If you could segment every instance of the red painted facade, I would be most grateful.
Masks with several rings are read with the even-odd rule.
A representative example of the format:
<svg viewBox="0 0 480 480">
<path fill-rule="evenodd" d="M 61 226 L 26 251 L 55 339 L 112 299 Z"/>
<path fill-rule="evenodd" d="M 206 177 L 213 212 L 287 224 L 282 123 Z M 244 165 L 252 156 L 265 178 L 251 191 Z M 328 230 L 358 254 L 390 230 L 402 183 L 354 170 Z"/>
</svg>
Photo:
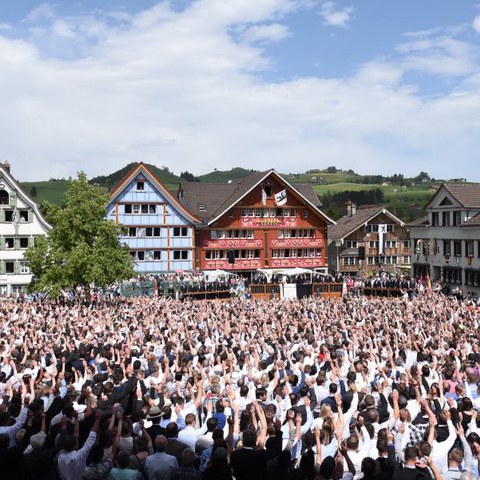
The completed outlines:
<svg viewBox="0 0 480 480">
<path fill-rule="evenodd" d="M 196 266 L 202 270 L 220 269 L 229 270 L 252 270 L 260 268 L 285 268 L 304 267 L 308 268 L 323 267 L 327 265 L 327 219 L 307 202 L 302 196 L 282 183 L 274 176 L 269 176 L 261 183 L 208 227 L 201 227 L 197 229 L 196 246 Z M 287 202 L 280 206 L 275 203 L 275 194 L 286 189 L 287 193 Z M 228 263 L 228 251 L 235 251 L 236 258 L 234 264 Z M 262 189 L 268 193 L 265 204 L 262 200 Z"/>
</svg>

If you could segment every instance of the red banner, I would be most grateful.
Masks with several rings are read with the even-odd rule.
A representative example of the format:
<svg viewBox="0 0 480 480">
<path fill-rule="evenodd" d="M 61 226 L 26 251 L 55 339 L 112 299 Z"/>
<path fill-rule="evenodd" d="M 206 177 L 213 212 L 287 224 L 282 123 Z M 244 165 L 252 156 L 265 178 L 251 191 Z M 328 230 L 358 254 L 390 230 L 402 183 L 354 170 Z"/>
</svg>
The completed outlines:
<svg viewBox="0 0 480 480">
<path fill-rule="evenodd" d="M 220 239 L 218 240 L 207 240 L 203 241 L 202 247 L 210 249 L 261 249 L 263 246 L 263 241 L 259 239 Z"/>
<path fill-rule="evenodd" d="M 271 242 L 271 248 L 290 248 L 292 247 L 297 248 L 304 248 L 313 247 L 320 248 L 324 246 L 323 239 L 305 238 L 291 238 L 287 239 L 273 239 Z"/>
</svg>

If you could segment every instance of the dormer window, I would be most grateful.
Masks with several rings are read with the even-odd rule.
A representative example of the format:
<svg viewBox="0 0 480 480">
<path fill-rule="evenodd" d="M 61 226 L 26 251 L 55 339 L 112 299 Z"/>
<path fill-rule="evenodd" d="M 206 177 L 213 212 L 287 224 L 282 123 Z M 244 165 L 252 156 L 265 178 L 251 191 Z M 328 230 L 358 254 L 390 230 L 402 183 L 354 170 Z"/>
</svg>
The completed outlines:
<svg viewBox="0 0 480 480">
<path fill-rule="evenodd" d="M 144 191 L 145 189 L 145 185 L 144 181 L 137 181 L 136 186 L 137 191 Z"/>
</svg>

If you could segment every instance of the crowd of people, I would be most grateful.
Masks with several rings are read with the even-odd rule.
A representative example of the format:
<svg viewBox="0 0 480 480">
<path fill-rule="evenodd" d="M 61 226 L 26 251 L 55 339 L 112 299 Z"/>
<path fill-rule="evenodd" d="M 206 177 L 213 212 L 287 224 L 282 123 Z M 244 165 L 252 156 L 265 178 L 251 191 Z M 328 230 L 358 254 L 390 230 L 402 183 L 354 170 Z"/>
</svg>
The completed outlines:
<svg viewBox="0 0 480 480">
<path fill-rule="evenodd" d="M 0 303 L 0 479 L 133 479 L 156 480 L 235 479 L 239 480 L 310 479 L 470 479 L 479 478 L 480 440 L 477 411 L 480 407 L 480 312 L 476 303 L 432 292 L 423 296 L 380 299 L 352 296 L 334 300 L 320 299 L 193 301 L 146 297 L 105 297 L 94 302 L 38 299 L 30 302 L 5 299 Z"/>
</svg>

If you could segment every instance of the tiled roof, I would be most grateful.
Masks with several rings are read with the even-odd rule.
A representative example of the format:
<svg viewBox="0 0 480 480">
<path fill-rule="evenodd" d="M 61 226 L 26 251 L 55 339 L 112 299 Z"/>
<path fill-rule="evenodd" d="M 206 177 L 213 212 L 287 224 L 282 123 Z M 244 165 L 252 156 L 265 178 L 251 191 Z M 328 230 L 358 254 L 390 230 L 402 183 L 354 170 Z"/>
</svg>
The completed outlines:
<svg viewBox="0 0 480 480">
<path fill-rule="evenodd" d="M 442 185 L 448 192 L 455 197 L 456 200 L 463 206 L 467 208 L 480 208 L 480 184 L 476 183 L 446 183 Z"/>
<path fill-rule="evenodd" d="M 412 221 L 407 224 L 407 227 L 414 227 L 425 226 L 429 226 L 429 223 L 428 214 L 417 219 Z"/>
<path fill-rule="evenodd" d="M 476 226 L 480 225 L 480 213 L 479 213 L 475 215 L 463 224 L 462 226 Z"/>
<path fill-rule="evenodd" d="M 279 176 L 274 170 L 260 172 L 256 172 L 239 180 L 229 183 L 221 184 L 217 183 L 187 182 L 181 184 L 178 191 L 178 196 L 181 202 L 200 219 L 205 224 L 216 218 L 232 206 L 238 203 L 245 194 L 246 194 L 260 182 L 270 173 L 274 173 Z M 310 184 L 300 184 L 292 187 L 303 197 L 317 208 L 321 207 L 321 203 Z M 331 220 L 325 217 L 330 222 Z"/>
<path fill-rule="evenodd" d="M 373 217 L 383 211 L 384 207 L 382 205 L 369 208 L 357 208 L 356 213 L 352 216 L 345 215 L 339 219 L 335 225 L 328 227 L 328 238 L 332 240 L 338 240 L 343 238 L 358 228 Z"/>
</svg>

